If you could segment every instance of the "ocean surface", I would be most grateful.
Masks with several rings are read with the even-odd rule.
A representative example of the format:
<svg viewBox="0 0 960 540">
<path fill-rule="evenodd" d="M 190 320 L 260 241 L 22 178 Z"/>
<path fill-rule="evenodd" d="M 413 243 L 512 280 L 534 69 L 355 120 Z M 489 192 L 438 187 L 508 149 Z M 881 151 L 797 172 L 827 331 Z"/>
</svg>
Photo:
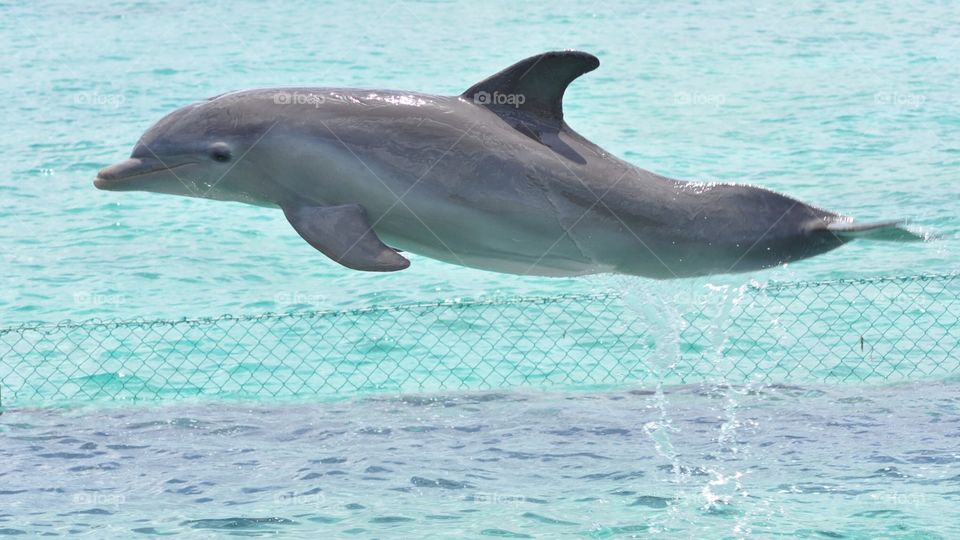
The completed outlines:
<svg viewBox="0 0 960 540">
<path fill-rule="evenodd" d="M 701 279 L 695 286 L 947 273 L 960 268 L 960 3 L 760 2 L 449 2 L 304 2 L 0 2 L 0 93 L 4 120 L 0 146 L 0 327 L 64 320 L 203 317 L 500 297 L 625 291 L 640 305 L 650 282 L 614 276 L 554 279 L 502 275 L 454 266 L 411 255 L 411 268 L 391 274 L 357 273 L 332 263 L 301 240 L 279 211 L 245 205 L 140 193 L 106 193 L 91 186 L 97 170 L 125 158 L 144 130 L 173 109 L 233 89 L 298 85 L 403 89 L 452 95 L 522 58 L 551 49 L 582 49 L 600 57 L 600 68 L 573 83 L 565 97 L 565 120 L 591 141 L 642 167 L 674 178 L 757 184 L 863 220 L 902 218 L 937 240 L 919 244 L 853 243 L 828 254 L 761 273 Z M 87 534 L 93 537 L 170 534 L 392 537 L 479 535 L 506 537 L 747 536 L 952 538 L 960 535 L 960 414 L 956 379 L 921 383 L 772 386 L 711 385 L 623 388 L 607 392 L 548 393 L 531 390 L 475 394 L 343 397 L 344 401 L 194 401 L 147 404 L 78 403 L 70 407 L 5 410 L 0 418 L 0 534 Z M 689 282 L 658 282 L 661 298 L 693 288 Z"/>
<path fill-rule="evenodd" d="M 249 536 L 391 538 L 448 537 L 555 538 L 748 538 L 956 538 L 960 533 L 960 383 L 863 388 L 772 386 L 762 388 L 711 386 L 675 387 L 661 394 L 646 390 L 601 393 L 497 393 L 367 398 L 336 403 L 183 405 L 146 407 L 19 410 L 0 416 L 0 534 L 87 535 L 91 537 L 150 537 L 180 533 L 192 537 Z"/>
</svg>

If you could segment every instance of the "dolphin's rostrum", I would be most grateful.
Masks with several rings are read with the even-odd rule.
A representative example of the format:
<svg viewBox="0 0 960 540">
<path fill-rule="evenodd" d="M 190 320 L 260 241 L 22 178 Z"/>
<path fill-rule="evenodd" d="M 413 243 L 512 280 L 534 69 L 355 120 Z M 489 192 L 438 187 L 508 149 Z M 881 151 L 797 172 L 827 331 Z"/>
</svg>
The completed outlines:
<svg viewBox="0 0 960 540">
<path fill-rule="evenodd" d="M 756 270 L 810 257 L 833 249 L 856 238 L 903 241 L 920 239 L 894 221 L 864 224 L 764 189 L 743 185 L 685 182 L 663 177 L 616 158 L 572 130 L 563 120 L 562 99 L 567 86 L 577 77 L 598 67 L 598 58 L 583 52 L 561 51 L 530 57 L 472 86 L 463 95 L 448 97 L 409 92 L 330 88 L 275 88 L 231 92 L 173 111 L 144 133 L 128 160 L 101 170 L 94 185 L 116 191 L 139 190 L 233 201 L 281 208 L 294 229 L 311 245 L 345 267 L 369 271 L 396 271 L 410 266 L 400 250 L 456 264 L 507 273 L 558 276 L 613 272 L 661 279 Z"/>
</svg>

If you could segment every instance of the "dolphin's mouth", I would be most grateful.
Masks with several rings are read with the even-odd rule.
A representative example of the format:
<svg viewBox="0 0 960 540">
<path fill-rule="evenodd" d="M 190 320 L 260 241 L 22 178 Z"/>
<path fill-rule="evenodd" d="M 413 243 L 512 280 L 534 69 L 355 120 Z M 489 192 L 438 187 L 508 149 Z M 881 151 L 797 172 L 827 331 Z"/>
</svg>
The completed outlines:
<svg viewBox="0 0 960 540">
<path fill-rule="evenodd" d="M 157 172 L 170 171 L 194 163 L 190 162 L 181 163 L 171 166 L 167 166 L 159 160 L 146 158 L 131 158 L 100 170 L 94 181 L 94 187 L 103 190 L 116 190 L 122 186 L 127 187 L 128 182 L 133 179 L 146 176 Z"/>
</svg>

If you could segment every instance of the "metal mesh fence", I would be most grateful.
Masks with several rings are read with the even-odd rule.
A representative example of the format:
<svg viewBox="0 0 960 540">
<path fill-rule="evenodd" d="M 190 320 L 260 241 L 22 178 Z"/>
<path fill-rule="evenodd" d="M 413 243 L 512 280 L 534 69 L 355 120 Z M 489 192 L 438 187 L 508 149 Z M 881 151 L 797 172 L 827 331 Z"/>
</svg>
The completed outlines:
<svg viewBox="0 0 960 540">
<path fill-rule="evenodd" d="M 590 387 L 648 382 L 683 383 L 706 381 L 781 383 L 910 380 L 960 375 L 960 274 L 774 284 L 733 289 L 704 287 L 682 299 L 647 294 L 612 293 L 410 305 L 331 312 L 302 312 L 198 319 L 69 323 L 12 327 L 0 331 L 0 388 L 4 407 L 98 400 L 150 400 L 196 396 L 255 399 L 329 395 L 358 392 L 464 390 L 515 387 Z"/>
</svg>

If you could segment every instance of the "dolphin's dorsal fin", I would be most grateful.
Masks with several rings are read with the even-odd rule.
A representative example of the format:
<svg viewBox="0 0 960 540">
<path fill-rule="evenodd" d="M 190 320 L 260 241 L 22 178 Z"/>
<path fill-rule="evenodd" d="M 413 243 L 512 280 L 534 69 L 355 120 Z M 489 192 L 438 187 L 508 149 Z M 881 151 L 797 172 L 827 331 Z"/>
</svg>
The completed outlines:
<svg viewBox="0 0 960 540">
<path fill-rule="evenodd" d="M 508 112 L 525 111 L 558 121 L 562 120 L 562 99 L 567 86 L 576 78 L 599 67 L 599 59 L 588 53 L 577 51 L 553 51 L 530 57 L 515 64 L 470 87 L 460 97 L 489 108 L 495 112 L 502 111 Z"/>
</svg>

